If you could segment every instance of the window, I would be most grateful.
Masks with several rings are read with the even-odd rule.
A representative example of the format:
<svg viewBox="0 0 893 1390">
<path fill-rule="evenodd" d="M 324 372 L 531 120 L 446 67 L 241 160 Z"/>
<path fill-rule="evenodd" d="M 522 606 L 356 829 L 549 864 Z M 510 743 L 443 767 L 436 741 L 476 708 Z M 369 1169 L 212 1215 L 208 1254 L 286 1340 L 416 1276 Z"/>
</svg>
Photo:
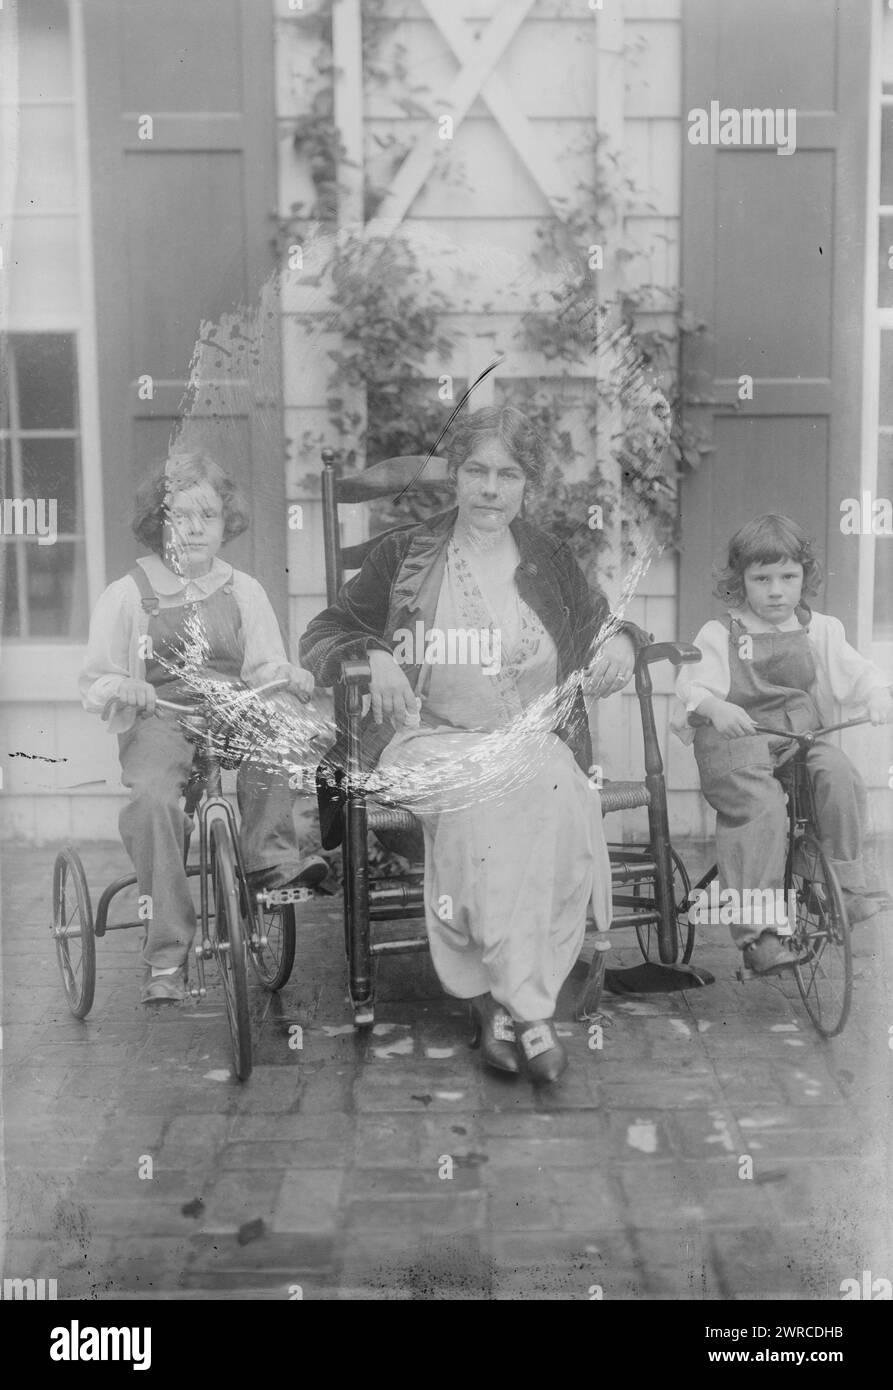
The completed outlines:
<svg viewBox="0 0 893 1390">
<path fill-rule="evenodd" d="M 875 348 L 878 374 L 876 429 L 877 469 L 873 497 L 893 499 L 893 12 L 885 4 L 882 19 L 880 142 L 878 229 L 879 239 Z M 875 641 L 893 641 L 893 537 L 881 535 L 874 540 L 873 586 L 874 590 L 873 637 Z"/>
<path fill-rule="evenodd" d="M 0 416 L 0 461 L 2 465 L 2 531 L 3 565 L 0 571 L 0 599 L 4 637 L 82 639 L 86 632 L 87 600 L 75 339 L 73 334 L 14 334 L 8 337 L 5 356 L 4 399 Z"/>
<path fill-rule="evenodd" d="M 89 607 L 87 572 L 87 510 L 84 499 L 82 417 L 86 295 L 81 258 L 83 204 L 87 193 L 76 137 L 79 116 L 76 101 L 69 0 L 30 0 L 0 11 L 7 46 L 6 83 L 0 98 L 0 117 L 7 129 L 16 128 L 14 176 L 1 186 L 0 220 L 7 234 L 4 247 L 8 278 L 8 334 L 0 351 L 0 606 L 4 639 L 84 641 Z"/>
</svg>

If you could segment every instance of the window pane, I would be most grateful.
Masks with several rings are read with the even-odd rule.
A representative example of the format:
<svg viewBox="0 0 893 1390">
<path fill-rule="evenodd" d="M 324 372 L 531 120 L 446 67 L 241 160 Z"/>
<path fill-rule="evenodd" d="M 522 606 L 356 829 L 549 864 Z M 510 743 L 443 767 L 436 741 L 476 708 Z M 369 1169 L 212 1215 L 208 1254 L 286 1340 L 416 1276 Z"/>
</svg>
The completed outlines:
<svg viewBox="0 0 893 1390">
<path fill-rule="evenodd" d="M 893 255 L 893 217 L 880 218 L 879 245 L 878 291 L 878 307 L 893 307 L 893 271 L 888 263 Z"/>
<path fill-rule="evenodd" d="M 58 534 L 82 533 L 84 528 L 81 514 L 79 466 L 77 441 L 73 439 L 24 439 L 22 443 L 23 475 L 23 493 L 26 498 L 55 500 L 57 513 L 56 530 Z"/>
<path fill-rule="evenodd" d="M 893 107 L 884 106 L 882 110 L 881 161 L 881 193 L 880 200 L 882 205 L 893 205 Z"/>
<path fill-rule="evenodd" d="M 11 225 L 9 321 L 11 327 L 26 326 L 37 314 L 56 321 L 72 321 L 81 311 L 76 217 L 39 218 L 22 215 L 15 218 Z"/>
<path fill-rule="evenodd" d="M 874 640 L 887 640 L 893 638 L 893 539 L 880 536 L 875 541 Z M 877 485 L 873 495 L 878 498 L 893 498 L 893 436 L 883 435 L 879 437 Z"/>
<path fill-rule="evenodd" d="M 13 542 L 7 538 L 1 543 L 4 552 L 5 592 L 3 604 L 3 632 L 5 637 L 20 637 L 24 635 L 19 624 L 16 549 L 24 549 L 26 572 L 26 587 L 31 639 L 62 638 L 83 640 L 87 631 L 87 602 L 84 542 L 61 542 L 51 546 L 40 546 L 33 540 Z"/>
<path fill-rule="evenodd" d="M 19 620 L 18 603 L 19 588 L 17 578 L 15 544 L 4 537 L 0 542 L 0 552 L 3 558 L 3 567 L 0 573 L 0 602 L 2 606 L 3 636 L 21 636 Z"/>
<path fill-rule="evenodd" d="M 890 539 L 881 537 L 875 542 L 874 636 L 874 640 L 883 641 L 893 639 L 893 544 Z"/>
<path fill-rule="evenodd" d="M 74 125 L 71 107 L 54 105 L 43 107 L 24 107 L 20 110 L 18 160 L 15 185 L 15 210 L 22 212 L 38 213 L 44 211 L 74 210 L 76 201 L 75 173 Z"/>
<path fill-rule="evenodd" d="M 19 397 L 20 429 L 73 429 L 77 427 L 76 375 L 74 338 L 70 335 L 41 334 L 37 335 L 16 335 L 12 340 Z"/>
<path fill-rule="evenodd" d="M 20 100 L 29 100 L 69 98 L 72 91 L 68 7 L 67 0 L 26 0 L 17 7 L 18 26 L 19 94 Z"/>
<path fill-rule="evenodd" d="M 893 425 L 893 331 L 882 331 L 880 345 L 879 417 L 879 424 L 883 426 Z"/>
<path fill-rule="evenodd" d="M 881 70 L 883 89 L 885 93 L 893 92 L 893 12 L 885 6 L 883 21 L 881 59 Z"/>
</svg>

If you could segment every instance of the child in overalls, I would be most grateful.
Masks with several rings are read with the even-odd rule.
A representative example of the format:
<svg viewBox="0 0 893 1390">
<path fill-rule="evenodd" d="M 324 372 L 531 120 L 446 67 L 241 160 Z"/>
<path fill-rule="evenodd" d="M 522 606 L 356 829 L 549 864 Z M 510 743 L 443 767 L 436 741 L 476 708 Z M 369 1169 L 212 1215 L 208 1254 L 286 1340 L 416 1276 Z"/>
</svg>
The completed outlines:
<svg viewBox="0 0 893 1390">
<path fill-rule="evenodd" d="M 207 453 L 197 452 L 173 456 L 138 489 L 133 530 L 154 552 L 103 592 L 91 617 L 87 657 L 79 682 L 84 708 L 102 715 L 118 735 L 122 780 L 132 793 L 119 818 L 119 830 L 149 907 L 143 951 L 145 974 L 141 999 L 149 1005 L 185 999 L 185 966 L 197 919 L 182 858 L 187 818 L 179 802 L 189 777 L 195 750 L 172 713 L 156 716 L 156 697 L 194 704 L 194 688 L 177 671 L 224 681 L 241 680 L 254 686 L 287 677 L 289 691 L 307 701 L 315 685 L 310 673 L 288 663 L 276 617 L 260 583 L 217 558 L 221 545 L 247 528 L 249 515 L 233 482 Z M 294 798 L 286 767 L 246 756 L 238 770 L 237 789 L 241 820 L 241 845 L 251 888 L 256 891 L 319 881 L 327 867 L 320 858 L 301 861 L 293 819 Z"/>
<path fill-rule="evenodd" d="M 833 722 L 833 702 L 853 708 L 848 718 L 867 714 L 874 725 L 888 722 L 893 714 L 889 679 L 847 643 L 843 626 L 836 618 L 810 610 L 803 596 L 816 593 L 822 573 L 804 530 L 788 517 L 766 514 L 746 524 L 730 541 L 727 567 L 720 573 L 714 593 L 731 606 L 724 621 L 708 621 L 694 639 L 703 659 L 680 670 L 675 691 L 684 706 L 671 725 L 685 742 L 693 742 L 704 796 L 717 813 L 716 846 L 720 888 L 734 890 L 731 901 L 739 906 L 730 930 L 747 966 L 760 975 L 789 969 L 797 960 L 789 941 L 792 925 L 781 912 L 770 930 L 741 911 L 746 892 L 782 888 L 786 848 L 785 792 L 773 773 L 773 752 L 787 745 L 753 731 L 756 724 L 802 732 Z M 820 740 L 809 751 L 806 762 L 823 847 L 838 874 L 852 923 L 893 905 L 886 895 L 867 890 L 862 854 L 862 827 L 868 798 L 860 774 L 840 749 Z"/>
</svg>

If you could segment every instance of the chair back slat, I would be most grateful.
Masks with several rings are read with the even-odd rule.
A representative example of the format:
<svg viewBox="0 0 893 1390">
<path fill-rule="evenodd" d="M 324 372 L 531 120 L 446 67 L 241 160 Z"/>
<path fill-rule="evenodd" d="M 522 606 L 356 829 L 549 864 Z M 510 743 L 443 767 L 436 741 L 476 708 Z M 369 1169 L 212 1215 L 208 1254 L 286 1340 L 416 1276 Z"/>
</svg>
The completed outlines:
<svg viewBox="0 0 893 1390">
<path fill-rule="evenodd" d="M 340 503 L 355 503 L 368 501 L 401 491 L 411 485 L 412 492 L 447 483 L 447 461 L 439 456 L 432 456 L 425 464 L 425 455 L 411 455 L 387 459 L 351 475 L 336 477 L 334 486 L 336 501 Z"/>
<path fill-rule="evenodd" d="M 345 570 L 359 569 L 370 550 L 386 536 L 416 523 L 409 521 L 352 546 L 341 547 L 338 504 L 355 504 L 395 495 L 405 490 L 417 494 L 448 483 L 447 460 L 440 456 L 413 455 L 388 458 L 360 472 L 341 477 L 336 470 L 334 452 L 324 448 L 322 479 L 323 521 L 327 600 L 330 606 L 335 602 L 343 580 Z"/>
</svg>

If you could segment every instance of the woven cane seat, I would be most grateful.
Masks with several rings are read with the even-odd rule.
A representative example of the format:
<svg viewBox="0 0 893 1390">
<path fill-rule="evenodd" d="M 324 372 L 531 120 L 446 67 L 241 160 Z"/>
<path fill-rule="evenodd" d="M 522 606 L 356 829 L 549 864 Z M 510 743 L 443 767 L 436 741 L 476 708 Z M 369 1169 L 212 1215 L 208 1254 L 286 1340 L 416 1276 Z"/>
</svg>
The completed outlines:
<svg viewBox="0 0 893 1390">
<path fill-rule="evenodd" d="M 630 781 L 606 781 L 600 791 L 601 806 L 603 814 L 612 812 L 632 809 L 650 804 L 650 794 L 647 786 L 644 782 Z"/>
</svg>

